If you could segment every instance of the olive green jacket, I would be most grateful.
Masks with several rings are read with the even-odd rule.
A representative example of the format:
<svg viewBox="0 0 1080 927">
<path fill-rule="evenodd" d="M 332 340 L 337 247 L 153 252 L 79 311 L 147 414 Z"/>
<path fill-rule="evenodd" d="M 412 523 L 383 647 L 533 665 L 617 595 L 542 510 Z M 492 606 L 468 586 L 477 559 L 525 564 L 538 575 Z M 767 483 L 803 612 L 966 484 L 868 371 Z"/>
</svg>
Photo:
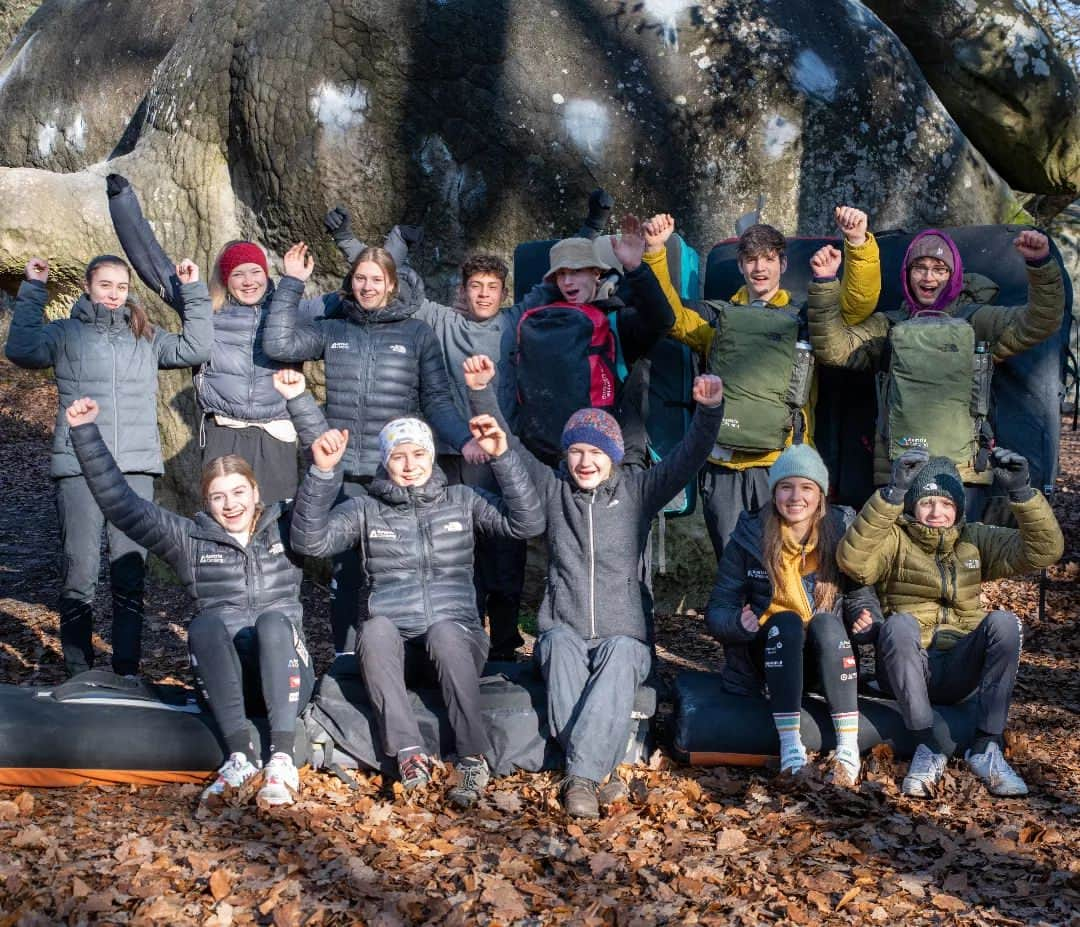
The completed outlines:
<svg viewBox="0 0 1080 927">
<path fill-rule="evenodd" d="M 1026 306 L 1010 307 L 987 304 L 998 292 L 992 281 L 975 274 L 965 275 L 965 286 L 957 300 L 944 311 L 953 316 L 961 310 L 975 330 L 975 340 L 987 342 L 995 361 L 999 362 L 1039 344 L 1052 336 L 1060 329 L 1065 307 L 1064 285 L 1058 263 L 1052 259 L 1041 266 L 1028 265 L 1029 300 Z M 820 364 L 856 370 L 875 370 L 879 367 L 892 325 L 909 318 L 912 313 L 905 307 L 887 312 L 876 312 L 856 325 L 845 325 L 841 312 L 839 281 L 811 282 L 808 297 L 808 323 L 810 340 L 817 360 Z M 879 421 L 875 443 L 874 481 L 878 486 L 888 484 L 891 469 Z M 969 461 L 955 461 L 965 483 L 988 483 L 992 480 L 989 471 L 977 475 Z M 982 303 L 972 309 L 971 303 Z"/>
<path fill-rule="evenodd" d="M 1028 501 L 1010 503 L 1020 528 L 962 523 L 946 529 L 924 527 L 903 512 L 903 504 L 891 504 L 877 491 L 864 506 L 837 548 L 837 561 L 842 570 L 860 584 L 875 584 L 885 618 L 896 612 L 912 613 L 921 626 L 923 647 L 928 647 L 937 632 L 936 646 L 945 650 L 976 627 L 987 614 L 980 604 L 981 582 L 1027 573 L 1051 565 L 1062 556 L 1065 539 L 1048 501 L 1038 492 Z"/>
</svg>

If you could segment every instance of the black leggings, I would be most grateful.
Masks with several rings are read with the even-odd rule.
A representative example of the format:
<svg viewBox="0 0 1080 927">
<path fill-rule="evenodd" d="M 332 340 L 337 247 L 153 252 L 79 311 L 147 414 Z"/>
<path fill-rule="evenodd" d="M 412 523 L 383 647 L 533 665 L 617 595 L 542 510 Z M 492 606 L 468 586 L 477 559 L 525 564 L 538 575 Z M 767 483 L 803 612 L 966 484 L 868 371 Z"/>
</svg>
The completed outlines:
<svg viewBox="0 0 1080 927">
<path fill-rule="evenodd" d="M 800 712 L 803 691 L 815 687 L 822 689 L 832 714 L 857 712 L 857 659 L 841 619 L 830 613 L 817 613 L 805 627 L 801 617 L 793 612 L 780 612 L 767 620 L 751 643 L 751 654 L 757 668 L 768 684 L 770 709 L 775 714 Z"/>
<path fill-rule="evenodd" d="M 314 686 L 314 669 L 300 633 L 289 618 L 278 612 L 267 612 L 258 616 L 253 625 L 242 626 L 237 630 L 217 611 L 199 613 L 191 622 L 188 633 L 190 659 L 196 681 L 224 738 L 229 752 L 243 752 L 249 755 L 251 750 L 248 717 L 266 712 L 270 725 L 272 744 L 291 754 L 297 716 L 310 699 Z"/>
</svg>

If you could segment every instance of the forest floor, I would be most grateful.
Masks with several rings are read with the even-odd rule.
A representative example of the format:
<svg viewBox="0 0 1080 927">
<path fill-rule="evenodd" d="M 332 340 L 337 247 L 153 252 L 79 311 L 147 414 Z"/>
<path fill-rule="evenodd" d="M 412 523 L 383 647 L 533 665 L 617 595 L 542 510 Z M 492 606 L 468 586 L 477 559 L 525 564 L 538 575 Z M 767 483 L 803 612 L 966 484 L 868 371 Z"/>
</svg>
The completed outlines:
<svg viewBox="0 0 1080 927">
<path fill-rule="evenodd" d="M 361 777 L 357 792 L 329 776 L 305 770 L 300 802 L 271 814 L 236 801 L 210 814 L 198 807 L 198 786 L 0 789 L 0 926 L 66 924 L 273 925 L 536 924 L 722 924 L 735 923 L 1080 924 L 1080 592 L 1080 436 L 1063 425 L 1062 466 L 1054 502 L 1066 534 L 1066 557 L 1050 571 L 1046 616 L 1039 621 L 1037 577 L 1020 578 L 988 586 L 986 604 L 1018 611 L 1027 621 L 1020 676 L 1011 717 L 1010 758 L 1033 789 L 1027 799 L 993 799 L 955 761 L 935 799 L 913 802 L 897 792 L 904 766 L 879 749 L 857 791 L 838 790 L 813 778 L 792 792 L 761 770 L 684 768 L 658 752 L 647 766 L 621 768 L 632 796 L 596 823 L 570 822 L 557 809 L 554 774 L 519 774 L 495 782 L 477 809 L 462 814 L 444 805 L 439 786 L 413 801 L 387 794 L 379 777 Z M 47 461 L 57 396 L 50 380 L 0 364 L 0 682 L 34 686 L 53 685 L 64 678 L 57 631 L 56 592 L 58 535 Z M 185 628 L 193 610 L 181 588 L 156 578 L 148 587 L 143 669 L 154 681 L 187 682 Z M 683 668 L 714 669 L 721 653 L 704 631 L 699 608 L 659 617 L 660 655 L 666 677 Z M 309 645 L 321 671 L 330 661 L 325 588 L 305 583 Z M 99 620 L 98 653 L 108 654 L 107 620 Z M 107 616 L 107 594 L 97 606 Z"/>
</svg>

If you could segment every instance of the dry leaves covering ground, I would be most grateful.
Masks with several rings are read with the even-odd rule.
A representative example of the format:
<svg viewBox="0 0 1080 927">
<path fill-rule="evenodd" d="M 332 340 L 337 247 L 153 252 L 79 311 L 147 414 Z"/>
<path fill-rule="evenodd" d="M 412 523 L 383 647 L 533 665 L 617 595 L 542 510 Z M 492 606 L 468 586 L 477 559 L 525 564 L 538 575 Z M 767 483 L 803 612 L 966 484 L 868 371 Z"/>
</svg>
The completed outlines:
<svg viewBox="0 0 1080 927">
<path fill-rule="evenodd" d="M 790 793 L 757 771 L 679 769 L 657 754 L 649 767 L 621 770 L 631 785 L 631 798 L 598 823 L 571 824 L 556 810 L 553 775 L 519 775 L 497 782 L 478 810 L 464 815 L 442 808 L 439 787 L 411 804 L 383 792 L 378 778 L 364 780 L 356 793 L 329 776 L 304 773 L 302 802 L 270 816 L 238 802 L 210 815 L 198 811 L 195 786 L 0 791 L 0 925 L 91 924 L 187 925 L 486 924 L 718 924 L 739 923 L 1080 924 L 1080 716 L 1076 581 L 1080 567 L 1080 439 L 1067 431 L 1056 505 L 1069 541 L 1064 562 L 1052 570 L 1046 618 L 1037 620 L 1037 587 L 1031 578 L 996 584 L 989 601 L 1020 611 L 1029 622 L 1013 724 L 1012 757 L 1034 788 L 1027 800 L 991 800 L 967 775 L 951 774 L 937 799 L 918 803 L 900 797 L 888 751 L 874 757 L 866 782 L 852 794 L 813 781 Z M 56 528 L 46 457 L 56 396 L 48 380 L 3 365 L 0 377 L 0 680 L 45 685 L 62 678 L 54 608 Z M 185 678 L 184 628 L 192 610 L 179 589 L 155 580 L 149 594 L 145 668 L 154 679 Z M 662 618 L 660 632 L 666 669 L 715 666 L 718 653 L 693 613 Z M 310 638 L 322 667 L 329 659 L 324 592 L 308 590 Z"/>
</svg>

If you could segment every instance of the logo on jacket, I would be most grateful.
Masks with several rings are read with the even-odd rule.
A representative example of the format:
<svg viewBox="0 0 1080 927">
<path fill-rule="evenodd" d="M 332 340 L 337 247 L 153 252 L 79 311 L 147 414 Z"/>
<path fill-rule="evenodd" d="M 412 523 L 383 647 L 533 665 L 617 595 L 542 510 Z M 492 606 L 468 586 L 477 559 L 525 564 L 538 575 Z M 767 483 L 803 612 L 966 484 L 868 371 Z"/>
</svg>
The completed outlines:
<svg viewBox="0 0 1080 927">
<path fill-rule="evenodd" d="M 904 436 L 896 439 L 896 443 L 899 447 L 906 448 L 928 449 L 929 443 L 927 438 L 920 436 Z"/>
<path fill-rule="evenodd" d="M 453 521 L 446 524 L 443 529 L 444 532 L 462 532 L 466 529 L 461 521 Z"/>
<path fill-rule="evenodd" d="M 774 624 L 770 629 L 766 638 L 771 639 L 779 636 L 779 629 Z"/>
<path fill-rule="evenodd" d="M 408 354 L 406 345 L 394 343 L 396 344 L 390 344 L 388 349 L 392 352 L 402 354 Z"/>
<path fill-rule="evenodd" d="M 284 552 L 284 545 L 280 540 L 271 545 L 268 552 L 272 555 L 280 554 Z"/>
<path fill-rule="evenodd" d="M 963 561 L 964 567 L 968 569 L 979 569 L 981 565 L 980 559 L 974 558 L 976 559 L 970 559 Z"/>
<path fill-rule="evenodd" d="M 751 568 L 747 570 L 747 577 L 752 579 L 761 580 L 766 580 L 769 578 L 766 570 L 758 568 Z"/>
<path fill-rule="evenodd" d="M 369 531 L 368 539 L 379 540 L 396 540 L 397 538 L 396 534 L 394 531 L 387 529 L 374 528 Z"/>
<path fill-rule="evenodd" d="M 721 423 L 723 427 L 739 430 L 741 427 L 739 420 L 734 418 L 724 417 Z"/>
<path fill-rule="evenodd" d="M 347 350 L 350 346 L 349 342 L 334 342 L 330 344 L 329 349 L 332 350 Z"/>
<path fill-rule="evenodd" d="M 225 559 L 223 553 L 205 553 L 200 556 L 199 564 L 218 563 L 224 563 Z"/>
</svg>

